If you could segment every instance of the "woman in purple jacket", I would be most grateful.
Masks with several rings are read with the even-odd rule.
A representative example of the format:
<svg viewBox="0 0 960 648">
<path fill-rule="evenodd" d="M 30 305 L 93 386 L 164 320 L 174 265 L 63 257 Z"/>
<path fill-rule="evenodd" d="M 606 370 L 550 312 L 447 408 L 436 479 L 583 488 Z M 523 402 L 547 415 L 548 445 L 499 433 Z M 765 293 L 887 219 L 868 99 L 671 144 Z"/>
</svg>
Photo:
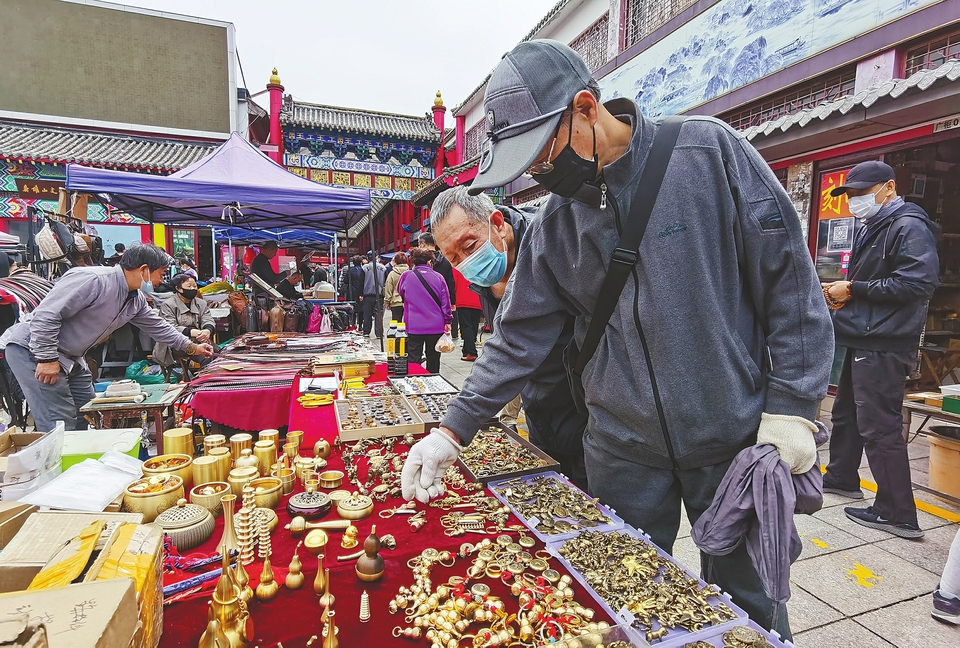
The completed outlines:
<svg viewBox="0 0 960 648">
<path fill-rule="evenodd" d="M 396 289 L 404 301 L 404 312 L 403 317 L 408 337 L 406 344 L 408 361 L 412 363 L 421 363 L 424 349 L 426 353 L 426 369 L 431 373 L 440 373 L 440 352 L 435 350 L 435 346 L 442 334 L 450 332 L 452 315 L 449 292 L 446 283 L 441 275 L 432 269 L 433 254 L 426 250 L 416 248 L 410 251 L 409 257 L 414 269 L 402 274 Z"/>
</svg>

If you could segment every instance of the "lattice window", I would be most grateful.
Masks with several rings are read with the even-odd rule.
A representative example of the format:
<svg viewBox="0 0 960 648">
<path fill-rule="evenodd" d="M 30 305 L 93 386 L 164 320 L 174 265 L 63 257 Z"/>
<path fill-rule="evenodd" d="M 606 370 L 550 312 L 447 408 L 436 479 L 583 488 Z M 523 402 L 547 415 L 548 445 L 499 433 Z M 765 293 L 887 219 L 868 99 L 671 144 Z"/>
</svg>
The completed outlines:
<svg viewBox="0 0 960 648">
<path fill-rule="evenodd" d="M 479 154 L 481 146 L 486 137 L 486 120 L 481 118 L 478 122 L 467 131 L 465 138 L 465 155 L 464 159 L 467 160 Z"/>
<path fill-rule="evenodd" d="M 947 60 L 960 58 L 960 30 L 953 33 L 931 39 L 907 50 L 905 75 L 908 77 L 921 70 L 928 69 L 935 69 L 944 64 Z"/>
<path fill-rule="evenodd" d="M 591 72 L 595 71 L 607 62 L 607 54 L 609 11 L 589 27 L 569 45 L 569 46 L 581 56 Z"/>
<path fill-rule="evenodd" d="M 718 117 L 739 131 L 765 122 L 774 120 L 785 114 L 792 114 L 853 93 L 856 79 L 856 66 L 851 66 L 837 72 L 759 101 L 743 109 Z"/>
<path fill-rule="evenodd" d="M 698 0 L 629 0 L 627 42 L 628 47 L 644 38 L 694 4 Z"/>
</svg>

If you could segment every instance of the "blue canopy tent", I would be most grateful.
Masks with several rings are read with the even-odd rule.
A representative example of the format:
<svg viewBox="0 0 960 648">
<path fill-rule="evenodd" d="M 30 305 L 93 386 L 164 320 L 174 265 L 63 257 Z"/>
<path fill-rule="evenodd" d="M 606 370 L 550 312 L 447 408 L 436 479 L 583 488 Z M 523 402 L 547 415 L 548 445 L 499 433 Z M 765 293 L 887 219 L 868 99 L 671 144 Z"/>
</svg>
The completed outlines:
<svg viewBox="0 0 960 648">
<path fill-rule="evenodd" d="M 214 236 L 219 240 L 228 240 L 233 244 L 260 244 L 275 240 L 280 246 L 301 247 L 310 247 L 329 244 L 335 239 L 335 233 L 315 230 L 295 229 L 275 229 L 251 230 L 233 227 L 235 228 L 213 228 Z"/>
<path fill-rule="evenodd" d="M 87 167 L 75 164 L 67 165 L 66 189 L 101 195 L 104 202 L 126 212 L 138 215 L 153 223 L 173 224 L 214 225 L 249 228 L 307 229 L 333 231 L 347 230 L 371 209 L 369 190 L 319 184 L 291 173 L 270 159 L 238 134 L 234 132 L 229 139 L 208 156 L 169 176 L 160 176 Z"/>
</svg>

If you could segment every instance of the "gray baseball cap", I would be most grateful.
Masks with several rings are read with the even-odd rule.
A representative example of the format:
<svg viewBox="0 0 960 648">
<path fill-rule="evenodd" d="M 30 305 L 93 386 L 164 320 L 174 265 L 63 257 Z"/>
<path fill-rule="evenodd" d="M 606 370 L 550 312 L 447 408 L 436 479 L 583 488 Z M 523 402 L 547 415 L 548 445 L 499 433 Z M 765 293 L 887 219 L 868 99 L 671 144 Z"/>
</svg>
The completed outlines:
<svg viewBox="0 0 960 648">
<path fill-rule="evenodd" d="M 530 167 L 557 129 L 563 113 L 578 92 L 587 88 L 592 77 L 581 57 L 569 47 L 557 41 L 544 39 L 522 42 L 505 55 L 493 72 L 487 84 L 484 101 L 486 117 L 487 138 L 482 146 L 478 173 L 469 189 L 470 195 L 477 195 L 486 189 L 505 185 L 521 175 Z"/>
</svg>

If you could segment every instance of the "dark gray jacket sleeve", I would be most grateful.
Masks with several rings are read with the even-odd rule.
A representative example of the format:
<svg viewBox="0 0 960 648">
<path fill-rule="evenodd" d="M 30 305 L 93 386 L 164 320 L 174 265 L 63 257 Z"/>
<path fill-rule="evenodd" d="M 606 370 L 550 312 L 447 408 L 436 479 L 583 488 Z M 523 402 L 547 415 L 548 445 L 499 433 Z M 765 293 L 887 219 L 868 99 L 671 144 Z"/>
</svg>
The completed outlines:
<svg viewBox="0 0 960 648">
<path fill-rule="evenodd" d="M 208 303 L 200 297 L 197 298 L 200 312 L 200 328 L 209 330 L 211 333 L 215 333 L 216 329 L 216 324 L 212 315 Z"/>
<path fill-rule="evenodd" d="M 907 216 L 900 218 L 898 235 L 903 238 L 896 255 L 896 268 L 891 276 L 865 281 L 855 281 L 851 287 L 852 298 L 873 302 L 911 303 L 928 301 L 938 284 L 939 264 L 936 236 L 921 218 Z"/>
<path fill-rule="evenodd" d="M 819 401 L 825 396 L 834 350 L 833 329 L 820 284 L 795 209 L 782 186 L 760 154 L 743 137 L 737 136 L 725 159 L 730 186 L 738 209 L 738 239 L 740 261 L 755 311 L 763 326 L 770 361 L 766 378 L 768 388 L 765 411 L 771 414 L 800 416 L 809 420 L 815 420 Z"/>
<path fill-rule="evenodd" d="M 71 317 L 93 303 L 104 288 L 98 276 L 91 273 L 73 271 L 68 272 L 62 277 L 34 311 L 30 325 L 30 351 L 38 361 L 56 361 L 59 357 L 59 334 L 63 319 Z"/>
<path fill-rule="evenodd" d="M 520 393 L 532 372 L 540 366 L 556 343 L 568 315 L 564 301 L 558 290 L 558 283 L 544 260 L 549 257 L 535 249 L 539 223 L 528 233 L 518 253 L 514 270 L 494 322 L 494 334 L 484 345 L 484 352 L 475 363 L 458 397 L 452 400 L 441 424 L 455 432 L 464 444 L 468 444 L 482 424 Z"/>
</svg>

